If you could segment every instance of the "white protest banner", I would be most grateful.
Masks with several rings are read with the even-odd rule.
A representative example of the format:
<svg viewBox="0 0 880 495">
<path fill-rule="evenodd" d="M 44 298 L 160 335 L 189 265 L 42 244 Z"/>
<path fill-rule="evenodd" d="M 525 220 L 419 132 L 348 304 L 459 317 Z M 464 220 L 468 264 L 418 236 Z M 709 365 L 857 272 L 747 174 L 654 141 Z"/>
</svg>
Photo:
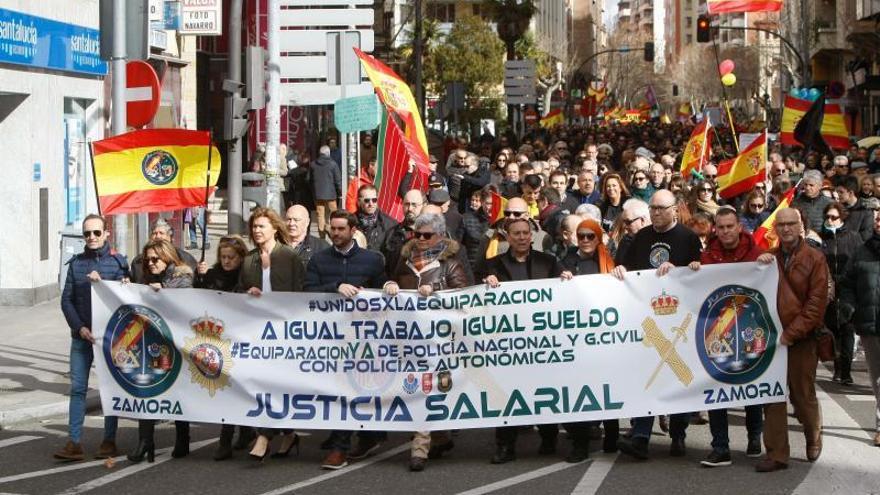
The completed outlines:
<svg viewBox="0 0 880 495">
<path fill-rule="evenodd" d="M 158 418 L 285 428 L 409 431 L 555 423 L 663 414 L 782 401 L 786 398 L 786 349 L 777 342 L 782 331 L 776 311 L 777 267 L 744 263 L 703 267 L 698 273 L 682 267 L 661 278 L 652 271 L 629 272 L 623 282 L 606 275 L 506 283 L 495 289 L 479 286 L 423 298 L 410 291 L 391 299 L 376 291 L 364 291 L 352 300 L 333 294 L 266 293 L 261 297 L 193 289 L 166 289 L 156 292 L 143 285 L 98 282 L 93 289 L 93 320 L 102 403 L 106 414 L 140 418 Z"/>
</svg>

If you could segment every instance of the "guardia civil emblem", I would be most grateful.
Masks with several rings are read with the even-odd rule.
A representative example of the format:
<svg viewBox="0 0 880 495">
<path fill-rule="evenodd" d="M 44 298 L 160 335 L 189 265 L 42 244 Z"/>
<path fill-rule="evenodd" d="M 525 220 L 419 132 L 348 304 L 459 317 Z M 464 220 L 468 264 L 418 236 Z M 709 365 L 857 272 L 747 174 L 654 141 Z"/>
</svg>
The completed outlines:
<svg viewBox="0 0 880 495">
<path fill-rule="evenodd" d="M 221 320 L 205 315 L 205 316 L 191 321 L 190 326 L 195 334 L 194 338 L 185 339 L 183 350 L 189 365 L 192 381 L 207 389 L 210 396 L 213 397 L 217 391 L 229 385 L 230 370 L 233 366 L 231 350 L 231 339 L 222 339 L 225 326 Z"/>
<path fill-rule="evenodd" d="M 146 154 L 142 162 L 142 173 L 146 180 L 155 185 L 165 185 L 174 180 L 177 175 L 179 168 L 177 161 L 171 153 L 160 149 L 152 151 Z"/>
</svg>

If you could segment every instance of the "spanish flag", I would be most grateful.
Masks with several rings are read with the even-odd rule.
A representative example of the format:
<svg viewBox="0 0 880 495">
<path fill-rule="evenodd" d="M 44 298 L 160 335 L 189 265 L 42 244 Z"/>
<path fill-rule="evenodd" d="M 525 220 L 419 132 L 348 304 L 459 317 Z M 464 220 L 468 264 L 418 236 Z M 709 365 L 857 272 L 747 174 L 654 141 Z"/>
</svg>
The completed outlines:
<svg viewBox="0 0 880 495">
<path fill-rule="evenodd" d="M 551 128 L 557 125 L 560 125 L 564 123 L 564 117 L 562 113 L 562 110 L 557 108 L 552 110 L 545 115 L 541 118 L 539 123 L 541 127 L 547 128 Z"/>
<path fill-rule="evenodd" d="M 840 105 L 826 103 L 824 109 L 824 116 L 821 127 L 822 138 L 832 149 L 847 149 L 849 145 L 849 133 Z M 780 134 L 780 143 L 798 146 L 801 144 L 794 138 L 794 130 L 798 122 L 809 109 L 812 104 L 809 100 L 800 99 L 787 95 L 785 99 Z"/>
<path fill-rule="evenodd" d="M 681 173 L 683 177 L 688 178 L 693 171 L 701 171 L 704 164 L 709 160 L 711 149 L 711 145 L 710 136 L 708 131 L 712 127 L 708 118 L 704 118 L 693 130 L 689 140 L 683 152 L 681 164 Z"/>
<path fill-rule="evenodd" d="M 690 103 L 684 103 L 679 106 L 677 113 L 677 121 L 681 122 L 689 120 L 693 114 L 692 108 Z"/>
<path fill-rule="evenodd" d="M 488 223 L 491 227 L 498 221 L 504 218 L 504 212 L 508 200 L 496 192 L 491 190 L 492 204 L 488 217 Z"/>
<path fill-rule="evenodd" d="M 781 10 L 783 2 L 782 0 L 707 0 L 708 12 L 710 14 L 747 12 L 776 12 Z"/>
<path fill-rule="evenodd" d="M 402 79 L 390 68 L 379 60 L 357 48 L 353 49 L 359 58 L 382 103 L 390 114 L 396 115 L 404 125 L 401 129 L 405 141 L 411 144 L 407 148 L 416 164 L 428 168 L 428 146 L 425 132 L 415 99 L 407 83 Z"/>
<path fill-rule="evenodd" d="M 145 129 L 131 132 L 93 143 L 93 162 L 98 199 L 101 213 L 106 215 L 165 211 L 205 205 L 217 182 L 220 171 L 220 154 L 216 147 L 212 146 L 209 132 L 180 129 Z"/>
<path fill-rule="evenodd" d="M 774 224 L 777 213 L 781 210 L 790 207 L 798 185 L 794 185 L 785 195 L 777 207 L 765 221 L 753 232 L 753 239 L 756 245 L 765 251 L 775 247 L 778 243 L 778 239 L 773 229 Z"/>
<path fill-rule="evenodd" d="M 729 199 L 749 191 L 759 182 L 765 179 L 766 171 L 767 149 L 767 138 L 766 131 L 733 159 L 725 161 L 719 164 L 717 182 L 719 195 L 723 198 Z"/>
</svg>

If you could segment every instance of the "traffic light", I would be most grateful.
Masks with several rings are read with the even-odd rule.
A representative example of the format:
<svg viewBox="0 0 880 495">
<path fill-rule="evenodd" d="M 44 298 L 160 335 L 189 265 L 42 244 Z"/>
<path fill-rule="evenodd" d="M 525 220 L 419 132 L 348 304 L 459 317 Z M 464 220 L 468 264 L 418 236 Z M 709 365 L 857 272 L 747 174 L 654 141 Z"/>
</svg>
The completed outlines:
<svg viewBox="0 0 880 495">
<path fill-rule="evenodd" d="M 644 60 L 647 62 L 653 62 L 655 54 L 654 49 L 654 42 L 645 42 L 644 47 Z"/>
<path fill-rule="evenodd" d="M 706 43 L 711 41 L 711 24 L 710 19 L 708 15 L 702 15 L 698 17 L 697 26 L 697 43 Z"/>
</svg>

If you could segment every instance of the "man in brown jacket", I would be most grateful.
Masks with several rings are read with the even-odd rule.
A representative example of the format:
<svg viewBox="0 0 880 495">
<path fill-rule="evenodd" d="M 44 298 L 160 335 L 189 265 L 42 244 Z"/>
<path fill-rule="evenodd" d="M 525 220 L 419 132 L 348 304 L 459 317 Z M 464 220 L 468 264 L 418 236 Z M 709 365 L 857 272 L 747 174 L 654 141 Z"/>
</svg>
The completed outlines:
<svg viewBox="0 0 880 495">
<path fill-rule="evenodd" d="M 780 344 L 788 346 L 788 373 L 789 396 L 796 416 L 804 429 L 807 459 L 812 462 L 818 459 L 822 449 L 821 428 L 821 414 L 815 390 L 816 369 L 818 364 L 817 347 L 813 332 L 822 325 L 828 294 L 828 271 L 824 257 L 821 252 L 807 245 L 801 236 L 804 226 L 799 210 L 788 208 L 778 211 L 775 223 L 775 230 L 780 242 L 780 246 L 759 257 L 758 261 L 767 263 L 775 260 L 779 270 L 779 286 L 777 298 L 777 308 L 783 328 Z M 758 472 L 770 472 L 788 468 L 789 450 L 787 415 L 787 404 L 783 402 L 765 405 L 764 442 L 768 456 L 755 466 Z"/>
</svg>

